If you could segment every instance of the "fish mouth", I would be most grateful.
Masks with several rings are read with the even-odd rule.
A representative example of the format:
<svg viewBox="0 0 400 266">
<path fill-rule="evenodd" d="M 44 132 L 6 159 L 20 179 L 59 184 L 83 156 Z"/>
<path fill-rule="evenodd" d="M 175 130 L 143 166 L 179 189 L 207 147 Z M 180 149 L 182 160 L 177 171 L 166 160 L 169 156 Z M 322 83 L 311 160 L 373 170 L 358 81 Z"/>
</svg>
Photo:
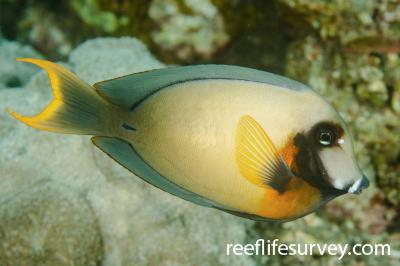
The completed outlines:
<svg viewBox="0 0 400 266">
<path fill-rule="evenodd" d="M 348 193 L 356 194 L 360 194 L 362 191 L 363 190 L 369 187 L 370 182 L 369 181 L 365 175 L 363 175 L 363 177 L 354 182 L 348 189 Z"/>
</svg>

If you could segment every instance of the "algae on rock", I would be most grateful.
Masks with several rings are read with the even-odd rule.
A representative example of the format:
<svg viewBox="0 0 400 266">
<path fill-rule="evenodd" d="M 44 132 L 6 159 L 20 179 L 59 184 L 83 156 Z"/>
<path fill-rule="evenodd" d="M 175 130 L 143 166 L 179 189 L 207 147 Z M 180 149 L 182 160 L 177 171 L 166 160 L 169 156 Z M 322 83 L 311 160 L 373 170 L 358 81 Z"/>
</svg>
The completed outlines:
<svg viewBox="0 0 400 266">
<path fill-rule="evenodd" d="M 149 10 L 149 16 L 160 26 L 160 30 L 156 30 L 151 33 L 154 42 L 158 44 L 159 48 L 165 50 L 165 53 L 174 53 L 182 60 L 188 61 L 194 56 L 199 56 L 208 59 L 221 47 L 227 43 L 229 39 L 224 28 L 225 27 L 223 19 L 217 8 L 208 0 L 199 1 L 195 0 L 183 0 L 185 1 L 173 0 L 166 1 L 158 0 L 153 0 Z"/>
<path fill-rule="evenodd" d="M 316 257 L 280 256 L 258 257 L 224 257 L 219 253 L 225 242 L 249 242 L 262 237 L 269 239 L 278 238 L 290 242 L 349 242 L 349 236 L 362 243 L 390 243 L 393 250 L 399 250 L 400 162 L 400 26 L 400 4 L 396 0 L 367 1 L 317 0 L 232 1 L 228 0 L 192 1 L 187 0 L 149 1 L 132 1 L 76 0 L 73 8 L 70 3 L 59 3 L 55 11 L 53 5 L 47 3 L 21 10 L 14 8 L 18 22 L 3 30 L 8 33 L 14 28 L 19 29 L 17 40 L 39 44 L 44 55 L 69 54 L 71 47 L 90 37 L 109 35 L 134 35 L 146 43 L 161 60 L 170 63 L 216 63 L 244 65 L 283 74 L 308 84 L 334 105 L 349 125 L 355 141 L 355 148 L 360 166 L 371 181 L 371 187 L 358 197 L 347 195 L 335 200 L 316 213 L 297 221 L 282 225 L 246 222 L 240 219 L 212 210 L 206 210 L 175 199 L 148 186 L 92 147 L 87 137 L 59 136 L 27 129 L 1 112 L 0 143 L 3 156 L 0 167 L 13 174 L 2 183 L 1 191 L 8 194 L 46 178 L 67 184 L 75 190 L 82 191 L 96 215 L 103 242 L 103 263 L 107 265 L 118 260 L 122 263 L 155 264 L 161 261 L 172 264 L 184 264 L 200 261 L 205 264 L 246 264 L 271 265 L 305 263 L 312 265 L 337 263 L 337 258 L 329 256 Z M 164 65 L 148 54 L 146 47 L 134 38 L 119 39 L 97 39 L 84 43 L 71 53 L 67 65 L 90 83 Z M 47 77 L 42 73 L 29 78 L 36 70 L 28 65 L 14 62 L 7 49 L 1 49 L 0 55 L 6 62 L 0 69 L 0 96 L 0 110 L 10 106 L 19 111 L 36 111 L 50 99 Z M 397 265 L 398 257 L 365 257 L 345 256 L 344 264 L 374 264 Z M 99 22 L 104 15 L 113 23 L 104 26 Z M 38 56 L 30 52 L 16 56 Z M 150 245 L 151 241 L 160 242 L 160 247 Z M 66 19 L 59 19 L 61 8 Z M 16 72 L 19 82 L 13 82 Z M 215 228 L 204 228 L 212 223 Z M 177 241 L 169 241 L 176 235 Z M 48 164 L 46 157 L 53 158 Z M 196 239 L 194 244 L 188 239 Z"/>
<path fill-rule="evenodd" d="M 289 46 L 287 54 L 286 73 L 293 78 L 303 81 L 319 92 L 332 102 L 348 123 L 354 136 L 357 155 L 362 167 L 370 178 L 374 179 L 383 192 L 382 197 L 396 205 L 400 204 L 400 139 L 400 116 L 398 111 L 400 84 L 400 73 L 398 69 L 400 58 L 396 51 L 387 50 L 394 47 L 370 46 L 368 50 L 360 49 L 353 50 L 347 47 L 350 37 L 353 38 L 380 34 L 383 40 L 391 38 L 400 39 L 400 32 L 397 27 L 400 23 L 400 16 L 395 15 L 400 6 L 392 6 L 392 1 L 383 1 L 378 10 L 373 12 L 374 5 L 370 0 L 356 5 L 350 0 L 346 5 L 341 1 L 322 2 L 318 1 L 303 1 L 281 0 L 293 12 L 300 12 L 311 24 L 315 22 L 314 29 L 305 37 L 297 39 Z M 339 18 L 339 12 L 344 12 L 348 16 Z M 327 10 L 327 12 L 318 12 L 318 10 Z"/>
</svg>

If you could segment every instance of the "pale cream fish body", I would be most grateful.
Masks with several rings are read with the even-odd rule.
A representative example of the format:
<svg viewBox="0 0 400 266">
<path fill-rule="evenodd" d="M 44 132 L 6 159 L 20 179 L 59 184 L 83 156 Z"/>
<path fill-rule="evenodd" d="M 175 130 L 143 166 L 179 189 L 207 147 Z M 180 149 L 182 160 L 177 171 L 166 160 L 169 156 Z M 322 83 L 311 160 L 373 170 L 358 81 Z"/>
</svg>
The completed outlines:
<svg viewBox="0 0 400 266">
<path fill-rule="evenodd" d="M 259 212 L 266 190 L 250 182 L 240 174 L 235 157 L 235 133 L 239 118 L 245 114 L 249 115 L 259 122 L 268 134 L 278 149 L 286 143 L 291 132 L 299 132 L 307 130 L 317 121 L 332 120 L 335 114 L 320 97 L 310 90 L 298 91 L 284 89 L 261 83 L 229 80 L 211 80 L 187 82 L 171 86 L 152 95 L 133 111 L 130 123 L 137 128 L 137 132 L 128 132 L 124 131 L 123 138 L 128 139 L 144 160 L 150 164 L 155 170 L 175 183 L 195 193 L 237 210 L 255 213 Z"/>
</svg>

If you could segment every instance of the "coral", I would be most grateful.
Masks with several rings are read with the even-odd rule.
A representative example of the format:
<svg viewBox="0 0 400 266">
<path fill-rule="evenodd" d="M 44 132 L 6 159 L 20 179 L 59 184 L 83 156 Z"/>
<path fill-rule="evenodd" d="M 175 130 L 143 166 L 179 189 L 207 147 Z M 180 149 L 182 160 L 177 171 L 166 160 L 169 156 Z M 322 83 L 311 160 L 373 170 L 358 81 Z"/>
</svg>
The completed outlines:
<svg viewBox="0 0 400 266">
<path fill-rule="evenodd" d="M 94 148 L 86 137 L 62 136 L 36 132 L 16 122 L 1 112 L 0 142 L 1 152 L 0 169 L 7 174 L 0 186 L 0 203 L 7 199 L 20 204 L 35 197 L 35 193 L 16 193 L 30 186 L 36 191 L 45 191 L 44 187 L 49 187 L 67 199 L 68 210 L 89 210 L 85 226 L 97 234 L 90 225 L 98 226 L 102 243 L 102 251 L 97 254 L 98 244 L 95 236 L 91 241 L 82 241 L 82 248 L 96 251 L 89 263 L 99 257 L 104 265 L 125 264 L 145 265 L 162 263 L 178 265 L 199 263 L 209 265 L 237 264 L 278 265 L 283 264 L 332 265 L 338 263 L 336 257 L 273 256 L 267 257 L 226 257 L 221 255 L 226 242 L 250 242 L 261 237 L 268 239 L 278 238 L 288 242 L 391 243 L 393 252 L 391 257 L 366 257 L 346 256 L 341 263 L 345 265 L 398 264 L 400 203 L 400 34 L 400 4 L 394 0 L 367 1 L 348 0 L 277 0 L 271 1 L 217 0 L 197 1 L 193 0 L 137 1 L 74 0 L 67 2 L 44 1 L 33 4 L 29 1 L 6 1 L 0 20 L 2 33 L 21 42 L 29 43 L 48 58 L 68 58 L 66 65 L 90 83 L 131 73 L 165 66 L 150 54 L 142 43 L 132 38 L 89 40 L 71 52 L 72 48 L 87 39 L 97 36 L 135 36 L 144 42 L 160 60 L 169 64 L 208 62 L 249 66 L 283 74 L 308 84 L 333 104 L 347 122 L 355 140 L 354 145 L 360 167 L 371 180 L 371 187 L 359 196 L 347 195 L 335 200 L 316 213 L 288 224 L 253 223 L 213 210 L 207 210 L 176 199 L 145 184 Z M 23 113 L 37 111 L 49 101 L 50 95 L 47 79 L 43 73 L 32 76 L 38 70 L 31 66 L 13 61 L 15 57 L 41 57 L 30 47 L 2 40 L 0 44 L 0 110 L 11 106 Z M 18 242 L 27 258 L 35 258 L 28 245 Z M 32 209 L 22 208 L 14 217 L 21 217 L 23 212 L 34 213 Z M 12 225 L 7 217 L 6 229 L 11 231 Z M 5 217 L 6 210 L 4 206 L 0 211 L 0 216 Z M 72 195 L 77 195 L 77 201 L 70 200 Z M 82 209 L 76 206 L 76 202 L 82 202 Z M 70 254 L 62 253 L 72 262 Z M 59 220 L 53 219 L 51 225 Z"/>
<path fill-rule="evenodd" d="M 15 61 L 16 58 L 30 57 L 39 58 L 43 57 L 37 52 L 29 46 L 25 45 L 21 45 L 20 43 L 8 41 L 0 38 L 0 90 L 5 88 L 9 88 L 22 87 L 37 70 L 35 67 L 21 64 Z"/>
<path fill-rule="evenodd" d="M 282 1 L 296 12 L 301 12 L 304 17 L 319 21 L 312 32 L 308 36 L 297 39 L 290 45 L 287 53 L 286 72 L 289 76 L 303 81 L 321 93 L 334 104 L 348 123 L 356 141 L 355 147 L 360 164 L 370 178 L 374 179 L 383 193 L 385 199 L 395 205 L 400 204 L 400 177 L 400 118 L 398 110 L 399 103 L 400 77 L 398 68 L 400 61 L 399 55 L 393 52 L 396 47 L 369 45 L 368 49 L 362 49 L 365 45 L 361 40 L 357 45 L 363 47 L 354 46 L 350 50 L 348 44 L 348 36 L 380 35 L 382 39 L 399 38 L 400 32 L 396 30 L 400 20 L 394 11 L 398 10 L 399 6 L 392 6 L 392 1 L 384 1 L 373 13 L 371 8 L 375 6 L 371 2 L 366 1 L 359 5 L 340 5 L 336 2 L 304 1 Z M 339 11 L 349 15 L 345 18 L 337 18 Z M 331 27 L 328 39 L 325 27 Z M 327 8 L 327 13 L 318 11 Z M 332 16 L 339 20 L 332 21 Z"/>
<path fill-rule="evenodd" d="M 3 265 L 93 265 L 98 265 L 102 255 L 102 242 L 96 218 L 85 197 L 64 185 L 47 180 L 43 180 L 28 187 L 20 188 L 8 197 L 4 196 L 4 190 L 0 202 L 0 215 L 1 219 L 0 232 L 0 259 Z M 2 176 L 2 184 L 14 176 Z"/>
<path fill-rule="evenodd" d="M 79 75 L 81 77 L 91 84 L 99 81 L 143 71 L 153 69 L 164 67 L 164 64 L 160 62 L 151 55 L 145 45 L 135 38 L 110 38 L 104 41 L 104 39 L 94 39 L 83 43 L 70 54 L 69 61 L 70 64 Z M 118 46 L 118 50 L 114 49 Z"/>
<path fill-rule="evenodd" d="M 363 49 L 368 50 L 372 49 L 371 44 L 381 44 L 385 50 L 397 49 L 399 48 L 386 46 L 387 42 L 382 42 L 382 38 L 386 40 L 398 40 L 399 34 L 398 27 L 400 23 L 400 7 L 396 1 L 388 0 L 384 0 L 377 4 L 375 0 L 357 1 L 348 1 L 336 0 L 332 1 L 308 0 L 276 0 L 285 9 L 289 9 L 290 14 L 296 14 L 301 20 L 309 25 L 322 39 L 326 41 L 334 39 L 339 41 L 341 45 L 346 47 L 351 50 L 355 50 L 360 51 L 359 46 Z"/>
<path fill-rule="evenodd" d="M 98 1 L 94 0 L 75 0 L 70 2 L 75 11 L 84 22 L 92 26 L 98 27 L 107 32 L 111 33 L 116 31 L 120 25 L 125 25 L 129 22 L 129 18 L 125 16 L 117 17 L 113 12 L 101 10 L 98 4 Z"/>
<path fill-rule="evenodd" d="M 187 60 L 196 55 L 205 58 L 210 58 L 219 48 L 227 43 L 229 39 L 225 31 L 223 18 L 217 9 L 207 0 L 200 1 L 196 0 L 182 0 L 184 1 L 174 0 L 165 1 L 159 0 L 154 0 L 149 10 L 149 16 L 159 25 L 160 29 L 151 33 L 153 40 L 162 49 L 176 54 L 178 58 Z"/>
<path fill-rule="evenodd" d="M 60 21 L 56 14 L 50 12 L 41 5 L 29 7 L 24 11 L 24 17 L 17 23 L 20 34 L 17 39 L 27 41 L 34 47 L 41 52 L 54 56 L 63 57 L 67 56 L 72 51 L 72 42 L 69 38 L 68 31 L 64 31 L 64 28 L 71 23 L 65 23 Z"/>
</svg>

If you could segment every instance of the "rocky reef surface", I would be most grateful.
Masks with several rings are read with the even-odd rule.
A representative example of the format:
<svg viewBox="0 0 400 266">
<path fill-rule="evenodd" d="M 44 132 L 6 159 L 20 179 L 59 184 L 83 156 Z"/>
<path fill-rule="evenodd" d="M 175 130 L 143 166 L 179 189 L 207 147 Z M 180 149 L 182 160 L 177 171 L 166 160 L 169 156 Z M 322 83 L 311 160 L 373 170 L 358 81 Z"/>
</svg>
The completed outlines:
<svg viewBox="0 0 400 266">
<path fill-rule="evenodd" d="M 0 40 L 0 111 L 9 106 L 25 114 L 37 111 L 49 101 L 50 95 L 47 78 L 34 67 L 13 61 L 15 57 L 40 56 L 36 48 L 45 58 L 62 59 L 63 63 L 89 82 L 93 82 L 137 71 L 164 66 L 149 54 L 143 44 L 133 39 L 115 39 L 93 40 L 80 45 L 85 40 L 100 36 L 134 36 L 143 41 L 156 57 L 169 64 L 222 63 L 254 67 L 285 75 L 308 84 L 334 105 L 348 123 L 354 138 L 357 157 L 361 167 L 371 181 L 371 187 L 359 196 L 346 195 L 330 203 L 323 209 L 302 219 L 284 224 L 275 224 L 250 222 L 211 210 L 205 210 L 180 201 L 147 186 L 98 152 L 85 137 L 62 136 L 34 131 L 16 123 L 4 112 L 0 112 L 0 167 L 1 171 L 0 202 L 8 202 L 0 209 L 0 215 L 8 220 L 2 225 L 10 228 L 29 212 L 36 217 L 33 209 L 21 202 L 33 199 L 35 191 L 49 190 L 50 196 L 64 188 L 73 188 L 61 198 L 79 213 L 86 213 L 91 216 L 82 220 L 82 228 L 91 228 L 92 242 L 81 241 L 92 254 L 84 260 L 73 262 L 86 264 L 101 262 L 105 264 L 134 262 L 139 265 L 156 264 L 162 260 L 167 264 L 174 264 L 203 261 L 205 265 L 226 264 L 238 259 L 238 264 L 274 265 L 285 264 L 332 265 L 337 263 L 337 258 L 330 256 L 242 257 L 232 258 L 220 256 L 226 241 L 251 242 L 258 238 L 279 238 L 289 242 L 334 243 L 390 243 L 394 252 L 391 257 L 371 256 L 346 256 L 341 263 L 345 265 L 397 265 L 400 258 L 400 46 L 400 3 L 396 0 L 365 1 L 285 0 L 262 1 L 200 0 L 134 1 L 75 0 L 57 3 L 53 1 L 27 2 L 23 5 L 18 4 L 25 1 L 4 1 L 0 10 L 0 31 L 2 35 L 17 42 Z M 1 256 L 29 258 L 45 258 L 51 249 L 30 249 L 32 243 L 46 243 L 47 247 L 57 248 L 52 239 L 41 241 L 11 242 L 12 237 L 0 233 L 0 238 L 15 248 L 0 251 Z M 75 252 L 72 243 L 70 248 L 59 250 L 59 258 L 69 257 Z M 160 248 L 150 246 L 144 241 L 146 232 L 154 240 L 160 242 Z M 62 220 L 34 218 L 39 222 L 59 223 L 66 224 Z M 21 210 L 8 211 L 8 203 L 21 206 Z M 58 209 L 62 205 L 55 200 L 48 209 Z M 117 232 L 113 216 L 122 218 Z M 197 238 L 193 247 L 186 238 Z M 19 201 L 15 196 L 29 193 Z M 141 238 L 125 236 L 138 233 Z M 171 254 L 179 249 L 179 255 Z M 171 228 L 166 231 L 159 228 Z"/>
<path fill-rule="evenodd" d="M 0 115 L 1 179 L 0 196 L 0 260 L 15 265 L 31 262 L 43 265 L 154 265 L 187 265 L 201 261 L 203 265 L 255 265 L 287 263 L 333 263 L 338 258 L 329 256 L 320 257 L 319 261 L 301 256 L 241 257 L 225 256 L 226 243 L 252 243 L 259 238 L 273 239 L 278 237 L 282 242 L 311 243 L 346 243 L 352 241 L 359 243 L 391 243 L 393 249 L 399 248 L 399 235 L 385 231 L 396 216 L 396 209 L 385 207 L 377 198 L 378 189 L 374 186 L 361 196 L 347 196 L 330 203 L 326 208 L 299 220 L 285 224 L 257 223 L 239 218 L 216 210 L 199 207 L 165 193 L 145 183 L 109 158 L 90 143 L 89 137 L 62 135 L 37 131 L 16 121 L 3 111 Z M 85 42 L 71 53 L 68 61 L 62 63 L 89 83 L 146 70 L 163 67 L 162 63 L 155 59 L 141 42 L 133 38 L 100 38 Z M 0 110 L 11 107 L 18 112 L 27 115 L 37 113 L 51 99 L 51 91 L 46 74 L 42 70 L 38 73 L 27 71 L 23 78 L 29 80 L 23 87 L 6 87 L 0 91 Z M 344 257 L 343 262 L 363 261 L 367 263 L 384 263 L 395 265 L 399 255 L 392 257 Z M 9 49 L 14 52 L 7 61 L 10 65 L 15 64 L 11 58 L 25 56 L 24 50 Z M 20 46 L 16 43 L 8 42 L 9 46 Z"/>
</svg>

